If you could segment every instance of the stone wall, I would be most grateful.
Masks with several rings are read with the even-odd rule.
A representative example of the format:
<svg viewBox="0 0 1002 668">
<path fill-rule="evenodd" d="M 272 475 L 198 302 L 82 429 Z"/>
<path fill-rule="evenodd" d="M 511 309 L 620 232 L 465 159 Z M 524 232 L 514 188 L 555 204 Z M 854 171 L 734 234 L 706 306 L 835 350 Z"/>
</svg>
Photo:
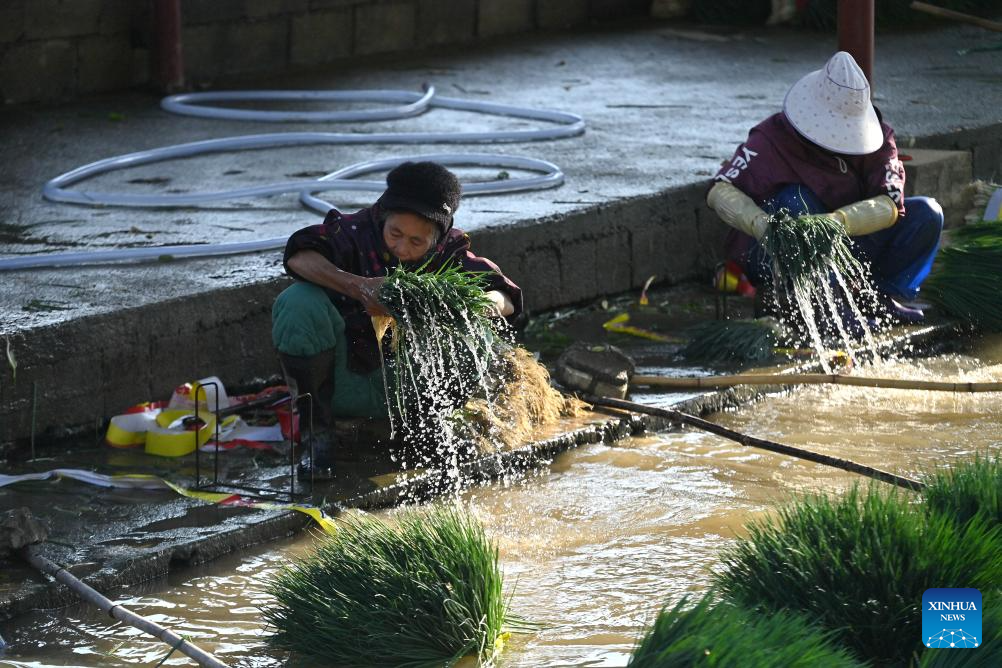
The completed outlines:
<svg viewBox="0 0 1002 668">
<path fill-rule="evenodd" d="M 182 38 L 186 77 L 190 85 L 207 85 L 225 76 L 271 74 L 314 68 L 350 57 L 473 42 L 494 37 L 538 30 L 564 29 L 589 23 L 647 14 L 651 0 L 182 0 Z M 70 99 L 79 95 L 152 84 L 156 53 L 151 0 L 3 0 L 0 4 L 0 96 L 5 104 Z"/>
</svg>

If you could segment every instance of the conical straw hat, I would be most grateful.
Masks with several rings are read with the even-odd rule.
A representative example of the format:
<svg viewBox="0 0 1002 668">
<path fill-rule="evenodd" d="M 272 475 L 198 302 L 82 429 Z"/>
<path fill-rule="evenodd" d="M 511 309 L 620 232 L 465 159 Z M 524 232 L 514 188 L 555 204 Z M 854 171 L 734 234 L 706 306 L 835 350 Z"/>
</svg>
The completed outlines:
<svg viewBox="0 0 1002 668">
<path fill-rule="evenodd" d="M 824 68 L 807 74 L 790 88 L 784 101 L 784 114 L 798 132 L 814 143 L 833 152 L 852 155 L 862 155 L 874 152 L 883 145 L 883 132 L 870 99 L 870 86 L 864 74 L 850 54 L 840 51 L 833 55 Z"/>
</svg>

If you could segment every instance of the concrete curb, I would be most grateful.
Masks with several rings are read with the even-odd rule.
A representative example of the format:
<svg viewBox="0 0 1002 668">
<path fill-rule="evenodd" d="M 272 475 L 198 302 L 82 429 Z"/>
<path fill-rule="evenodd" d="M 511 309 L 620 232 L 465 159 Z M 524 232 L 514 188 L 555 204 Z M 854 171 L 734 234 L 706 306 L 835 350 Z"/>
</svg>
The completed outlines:
<svg viewBox="0 0 1002 668">
<path fill-rule="evenodd" d="M 208 536 L 193 538 L 153 549 L 130 552 L 128 558 L 110 558 L 99 571 L 83 576 L 76 574 L 90 586 L 101 592 L 108 592 L 116 588 L 147 582 L 182 568 L 197 565 L 250 546 L 293 535 L 307 527 L 312 522 L 305 514 L 289 511 L 275 511 L 265 512 L 248 510 L 230 518 L 224 527 Z M 0 596 L 0 620 L 6 620 L 35 610 L 59 608 L 78 603 L 79 599 L 71 590 L 59 584 L 38 582 Z M 45 556 L 58 562 L 60 550 L 59 546 L 46 545 Z M 74 571 L 72 566 L 67 570 Z"/>
</svg>

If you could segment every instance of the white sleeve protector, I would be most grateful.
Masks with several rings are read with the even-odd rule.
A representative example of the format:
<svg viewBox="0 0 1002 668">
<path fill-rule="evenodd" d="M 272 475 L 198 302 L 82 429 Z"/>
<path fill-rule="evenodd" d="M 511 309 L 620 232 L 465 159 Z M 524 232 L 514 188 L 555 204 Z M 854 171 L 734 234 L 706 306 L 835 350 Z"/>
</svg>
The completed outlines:
<svg viewBox="0 0 1002 668">
<path fill-rule="evenodd" d="M 735 186 L 727 182 L 719 181 L 710 190 L 707 196 L 707 204 L 724 222 L 741 231 L 752 236 L 756 239 L 760 239 L 766 231 L 769 215 L 764 211 L 747 195 Z"/>
<path fill-rule="evenodd" d="M 849 236 L 860 236 L 870 234 L 889 227 L 897 221 L 898 215 L 898 207 L 888 195 L 880 195 L 869 199 L 863 200 L 841 207 L 833 212 L 842 222 Z"/>
</svg>

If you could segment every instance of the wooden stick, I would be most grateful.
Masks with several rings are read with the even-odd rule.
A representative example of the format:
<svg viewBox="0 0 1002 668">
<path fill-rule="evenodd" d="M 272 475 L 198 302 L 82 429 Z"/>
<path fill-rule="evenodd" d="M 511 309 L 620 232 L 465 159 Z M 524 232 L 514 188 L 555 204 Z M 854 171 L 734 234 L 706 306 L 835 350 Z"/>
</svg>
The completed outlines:
<svg viewBox="0 0 1002 668">
<path fill-rule="evenodd" d="M 910 7 L 915 10 L 930 14 L 938 17 L 945 18 L 977 26 L 991 31 L 1002 32 L 1002 23 L 989 20 L 922 2 L 915 1 L 911 3 Z"/>
<path fill-rule="evenodd" d="M 93 604 L 114 618 L 141 630 L 155 637 L 194 660 L 201 666 L 212 668 L 228 668 L 227 664 L 168 629 L 113 602 L 50 560 L 38 554 L 30 546 L 21 551 L 23 558 L 40 571 L 49 575 L 72 590 L 78 596 L 89 603 Z"/>
<path fill-rule="evenodd" d="M 977 393 L 984 392 L 1002 392 L 1002 382 L 953 382 L 861 377 L 838 374 L 748 374 L 738 375 L 676 378 L 663 376 L 637 375 L 632 377 L 631 384 L 641 386 L 680 389 L 717 389 L 745 385 L 808 385 L 829 384 L 890 389 L 938 391 Z"/>
<path fill-rule="evenodd" d="M 791 456 L 862 475 L 907 489 L 917 491 L 924 489 L 925 483 L 851 461 L 743 434 L 680 411 L 653 407 L 625 400 L 585 395 L 582 400 L 596 405 L 610 407 L 670 419 L 726 438 L 747 447 L 753 447 Z"/>
</svg>

